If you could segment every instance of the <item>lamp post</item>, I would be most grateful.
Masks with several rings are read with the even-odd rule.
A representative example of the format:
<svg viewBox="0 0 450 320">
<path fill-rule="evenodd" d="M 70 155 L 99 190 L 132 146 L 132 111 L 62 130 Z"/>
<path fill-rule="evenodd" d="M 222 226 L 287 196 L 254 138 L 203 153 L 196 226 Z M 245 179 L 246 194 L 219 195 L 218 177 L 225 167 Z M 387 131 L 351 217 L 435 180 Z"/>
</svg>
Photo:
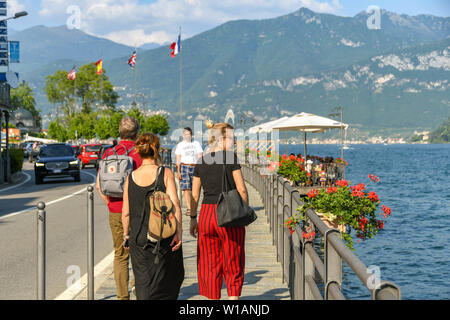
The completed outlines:
<svg viewBox="0 0 450 320">
<path fill-rule="evenodd" d="M 14 16 L 3 19 L 0 19 L 0 23 L 2 21 L 12 20 L 10 19 L 15 19 L 25 16 L 26 16 L 29 14 L 25 11 L 20 11 L 22 12 L 15 13 L 15 15 Z"/>
<path fill-rule="evenodd" d="M 138 92 L 137 94 L 136 92 L 136 95 L 141 96 L 143 99 L 143 108 L 144 116 L 146 116 L 146 95 L 147 94 Z"/>
</svg>

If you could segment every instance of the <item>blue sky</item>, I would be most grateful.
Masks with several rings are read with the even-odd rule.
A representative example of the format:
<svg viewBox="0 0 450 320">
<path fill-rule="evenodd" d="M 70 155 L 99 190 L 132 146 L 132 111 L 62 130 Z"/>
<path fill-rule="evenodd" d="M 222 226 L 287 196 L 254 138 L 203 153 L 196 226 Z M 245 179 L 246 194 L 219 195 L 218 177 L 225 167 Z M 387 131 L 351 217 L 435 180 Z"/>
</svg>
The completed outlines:
<svg viewBox="0 0 450 320">
<path fill-rule="evenodd" d="M 67 11 L 70 6 L 76 4 L 80 13 L 78 20 L 73 20 L 81 30 L 91 34 L 129 45 L 139 45 L 150 42 L 164 43 L 175 39 L 179 24 L 183 25 L 184 37 L 189 37 L 217 26 L 229 20 L 244 19 L 258 19 L 271 18 L 292 12 L 302 7 L 307 7 L 313 11 L 329 13 L 342 16 L 353 16 L 373 5 L 396 13 L 409 15 L 428 14 L 450 17 L 450 0 L 290 0 L 136 0 L 8 0 L 10 14 L 23 10 L 28 11 L 29 16 L 9 21 L 9 28 L 20 30 L 37 25 L 58 26 L 67 24 L 68 20 L 72 15 Z"/>
</svg>

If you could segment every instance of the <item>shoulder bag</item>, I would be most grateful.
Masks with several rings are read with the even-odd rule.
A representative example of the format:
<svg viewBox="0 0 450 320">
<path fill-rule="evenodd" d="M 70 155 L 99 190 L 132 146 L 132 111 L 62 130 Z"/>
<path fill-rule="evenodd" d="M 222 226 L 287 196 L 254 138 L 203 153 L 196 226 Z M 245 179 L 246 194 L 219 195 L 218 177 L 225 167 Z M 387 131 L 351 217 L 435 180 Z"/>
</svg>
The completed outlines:
<svg viewBox="0 0 450 320">
<path fill-rule="evenodd" d="M 223 167 L 222 188 L 222 192 L 219 197 L 217 204 L 217 215 L 218 225 L 221 227 L 243 227 L 248 225 L 255 221 L 257 218 L 256 214 L 252 207 L 251 207 L 244 202 L 236 189 L 228 190 L 228 180 L 226 172 L 226 163 Z"/>
</svg>

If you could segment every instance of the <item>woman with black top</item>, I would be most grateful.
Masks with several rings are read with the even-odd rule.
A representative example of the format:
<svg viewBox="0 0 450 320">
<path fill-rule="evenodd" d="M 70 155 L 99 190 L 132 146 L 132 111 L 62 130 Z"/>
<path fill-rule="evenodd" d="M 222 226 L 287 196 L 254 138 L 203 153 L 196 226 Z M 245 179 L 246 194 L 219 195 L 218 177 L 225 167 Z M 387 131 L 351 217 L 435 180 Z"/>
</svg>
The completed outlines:
<svg viewBox="0 0 450 320">
<path fill-rule="evenodd" d="M 182 218 L 179 200 L 177 195 L 174 177 L 171 169 L 158 166 L 159 160 L 160 139 L 156 135 L 148 133 L 139 137 L 135 144 L 136 149 L 142 159 L 142 166 L 129 175 L 124 187 L 122 218 L 124 233 L 124 247 L 129 246 L 131 259 L 135 281 L 135 288 L 137 300 L 177 300 L 181 285 L 184 279 L 184 270 L 182 248 Z M 167 193 L 174 205 L 174 214 L 177 221 L 177 229 L 176 234 L 169 238 L 161 240 L 159 252 L 153 253 L 156 243 L 148 239 L 149 204 L 146 198 L 155 187 L 159 191 Z M 159 262 L 155 263 L 156 254 L 159 256 Z"/>
<path fill-rule="evenodd" d="M 220 299 L 221 295 L 222 280 L 225 278 L 229 300 L 237 300 L 241 293 L 244 280 L 245 256 L 245 227 L 219 227 L 217 221 L 217 202 L 222 189 L 223 165 L 229 182 L 228 190 L 237 189 L 243 201 L 248 204 L 248 195 L 236 154 L 232 151 L 234 146 L 234 131 L 232 126 L 226 123 L 220 123 L 213 126 L 210 131 L 209 147 L 194 169 L 192 192 L 190 233 L 194 238 L 198 233 L 197 252 L 197 270 L 199 290 L 201 295 L 211 299 Z M 198 223 L 196 217 L 200 192 L 203 185 L 204 195 L 199 215 Z"/>
</svg>

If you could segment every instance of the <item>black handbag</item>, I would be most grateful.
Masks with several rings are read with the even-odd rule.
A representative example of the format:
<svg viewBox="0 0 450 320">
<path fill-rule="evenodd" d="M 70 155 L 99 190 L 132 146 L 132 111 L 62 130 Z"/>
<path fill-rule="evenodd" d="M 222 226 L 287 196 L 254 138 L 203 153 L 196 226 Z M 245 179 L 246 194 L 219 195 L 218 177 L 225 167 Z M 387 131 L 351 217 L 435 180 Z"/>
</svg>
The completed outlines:
<svg viewBox="0 0 450 320">
<path fill-rule="evenodd" d="M 226 171 L 226 166 L 224 163 L 223 169 L 222 188 L 222 192 L 219 196 L 217 204 L 217 215 L 218 225 L 221 227 L 243 227 L 249 225 L 257 219 L 257 216 L 253 208 L 245 203 L 236 189 L 228 190 L 228 181 Z"/>
</svg>

